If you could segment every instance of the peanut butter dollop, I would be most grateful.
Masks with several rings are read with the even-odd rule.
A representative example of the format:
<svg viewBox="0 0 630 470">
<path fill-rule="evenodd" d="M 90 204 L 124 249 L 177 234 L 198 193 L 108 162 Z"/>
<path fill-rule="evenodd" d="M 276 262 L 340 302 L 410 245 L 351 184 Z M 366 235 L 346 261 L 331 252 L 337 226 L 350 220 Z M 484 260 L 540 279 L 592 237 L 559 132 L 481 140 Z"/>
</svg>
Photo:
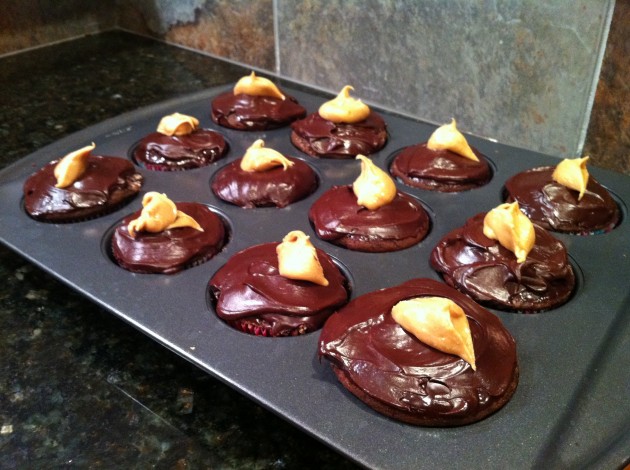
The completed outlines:
<svg viewBox="0 0 630 470">
<path fill-rule="evenodd" d="M 350 96 L 349 91 L 355 89 L 347 84 L 335 98 L 322 104 L 318 111 L 321 117 L 335 123 L 354 123 L 359 122 L 367 118 L 370 114 L 370 108 L 359 99 L 356 99 Z"/>
<path fill-rule="evenodd" d="M 308 281 L 323 286 L 327 286 L 330 282 L 324 277 L 323 269 L 318 259 L 315 247 L 311 243 L 308 236 L 304 232 L 296 230 L 288 233 L 276 248 L 279 270 L 280 275 L 289 279 Z"/>
<path fill-rule="evenodd" d="M 470 364 L 473 370 L 476 370 L 475 355 L 470 328 L 467 318 L 462 308 L 451 300 L 443 297 L 418 297 L 401 301 L 392 307 L 391 313 L 395 321 L 404 329 L 415 336 L 422 342 L 443 352 L 456 355 Z"/>
<path fill-rule="evenodd" d="M 248 148 L 240 163 L 240 168 L 245 171 L 250 172 L 260 172 L 268 170 L 281 165 L 285 170 L 294 164 L 280 153 L 273 149 L 264 147 L 264 142 L 262 139 L 258 139 Z"/>
<path fill-rule="evenodd" d="M 388 174 L 375 165 L 370 159 L 363 155 L 357 155 L 356 159 L 361 160 L 361 172 L 359 176 L 353 183 L 353 191 L 357 198 L 357 204 L 363 206 L 370 210 L 375 210 L 382 206 L 391 203 L 396 196 L 397 190 L 394 182 Z"/>
<path fill-rule="evenodd" d="M 133 237 L 140 231 L 144 231 L 154 233 L 158 233 L 171 228 L 190 227 L 196 230 L 203 231 L 200 225 L 191 217 L 177 209 L 175 203 L 169 199 L 166 195 L 156 192 L 149 192 L 144 195 L 142 202 L 143 208 L 139 217 L 129 222 L 128 227 L 129 234 Z"/>
<path fill-rule="evenodd" d="M 518 202 L 501 204 L 487 213 L 484 219 L 483 233 L 487 237 L 494 240 L 498 240 L 501 245 L 515 254 L 518 264 L 526 260 L 528 254 L 535 244 L 535 233 L 533 224 L 525 214 L 519 208 Z"/>
<path fill-rule="evenodd" d="M 87 167 L 87 159 L 95 147 L 94 143 L 89 145 L 68 154 L 61 159 L 56 165 L 53 171 L 54 176 L 58 180 L 54 187 L 61 188 L 65 188 L 71 185 L 81 177 Z"/>
<path fill-rule="evenodd" d="M 176 136 L 187 135 L 199 128 L 199 121 L 195 117 L 178 113 L 177 112 L 163 117 L 160 122 L 157 128 L 157 132 L 169 136 Z"/>
<path fill-rule="evenodd" d="M 586 166 L 590 157 L 586 157 L 573 159 L 564 159 L 557 165 L 552 174 L 552 179 L 562 185 L 579 192 L 578 200 L 581 200 L 586 190 L 589 178 L 589 174 Z"/>
<path fill-rule="evenodd" d="M 479 161 L 478 157 L 474 153 L 463 134 L 457 129 L 455 119 L 452 119 L 451 123 L 443 125 L 437 128 L 430 137 L 427 143 L 427 147 L 431 150 L 448 150 L 468 159 L 475 161 Z"/>
<path fill-rule="evenodd" d="M 241 93 L 254 96 L 267 96 L 285 100 L 285 97 L 273 82 L 263 77 L 259 77 L 252 71 L 250 75 L 240 78 L 233 89 L 234 94 L 236 95 Z"/>
</svg>

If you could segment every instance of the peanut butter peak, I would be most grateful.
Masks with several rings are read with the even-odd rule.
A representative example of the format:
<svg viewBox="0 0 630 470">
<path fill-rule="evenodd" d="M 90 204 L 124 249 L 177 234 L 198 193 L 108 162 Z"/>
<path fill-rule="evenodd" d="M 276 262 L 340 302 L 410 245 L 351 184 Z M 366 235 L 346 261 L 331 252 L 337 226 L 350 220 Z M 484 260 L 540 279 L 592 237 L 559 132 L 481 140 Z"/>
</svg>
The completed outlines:
<svg viewBox="0 0 630 470">
<path fill-rule="evenodd" d="M 362 155 L 357 155 L 356 159 L 361 160 L 361 172 L 359 176 L 353 183 L 353 191 L 357 198 L 357 204 L 365 207 L 370 210 L 375 210 L 392 202 L 396 196 L 397 190 L 394 182 L 389 175 L 378 167 L 368 158 Z"/>
<path fill-rule="evenodd" d="M 578 200 L 581 200 L 586 190 L 589 178 L 589 174 L 586 166 L 590 157 L 582 157 L 584 158 L 568 159 L 564 159 L 557 165 L 552 174 L 552 179 L 562 185 L 579 192 Z"/>
<path fill-rule="evenodd" d="M 176 136 L 187 135 L 199 128 L 199 121 L 195 117 L 177 113 L 173 113 L 173 114 L 165 116 L 161 119 L 156 132 L 169 136 Z"/>
<path fill-rule="evenodd" d="M 87 168 L 87 159 L 96 146 L 93 142 L 92 144 L 72 152 L 63 157 L 56 165 L 53 171 L 54 176 L 58 180 L 54 187 L 61 188 L 65 188 L 71 185 L 80 178 Z"/>
<path fill-rule="evenodd" d="M 354 88 L 348 85 L 343 88 L 336 98 L 322 104 L 319 109 L 319 115 L 323 118 L 336 123 L 355 123 L 366 119 L 370 114 L 370 108 L 360 100 L 350 96 L 349 92 Z"/>
<path fill-rule="evenodd" d="M 285 170 L 294 164 L 280 153 L 270 148 L 264 147 L 264 142 L 262 139 L 258 139 L 248 148 L 240 163 L 240 168 L 245 171 L 250 172 L 262 172 L 277 167 L 282 166 Z"/>
<path fill-rule="evenodd" d="M 478 157 L 474 153 L 463 134 L 457 129 L 455 119 L 452 119 L 451 123 L 443 125 L 437 128 L 430 137 L 427 143 L 427 148 L 434 151 L 441 150 L 448 150 L 470 160 L 479 161 Z"/>
<path fill-rule="evenodd" d="M 158 233 L 168 229 L 184 227 L 190 227 L 196 230 L 203 231 L 200 225 L 191 217 L 177 209 L 175 203 L 169 199 L 166 195 L 156 192 L 149 192 L 144 195 L 142 202 L 143 208 L 139 217 L 129 222 L 128 227 L 129 234 L 134 238 L 136 233 L 142 231 L 154 233 Z"/>
<path fill-rule="evenodd" d="M 418 297 L 401 301 L 394 305 L 391 311 L 392 317 L 403 329 L 412 334 L 422 342 L 440 351 L 458 356 L 471 365 L 472 369 L 476 370 L 475 355 L 470 327 L 466 316 L 462 308 L 451 300 L 443 297 Z"/>
<path fill-rule="evenodd" d="M 518 202 L 501 204 L 487 213 L 484 219 L 483 233 L 488 238 L 499 241 L 501 245 L 515 254 L 518 264 L 526 260 L 528 254 L 535 244 L 535 233 L 533 224 L 526 215 L 522 213 L 519 207 Z"/>
<path fill-rule="evenodd" d="M 235 95 L 243 93 L 244 94 L 255 96 L 267 96 L 280 99 L 285 101 L 285 97 L 273 82 L 263 77 L 257 77 L 253 71 L 249 76 L 242 77 L 236 84 L 233 90 Z"/>
<path fill-rule="evenodd" d="M 323 286 L 327 286 L 330 282 L 324 277 L 323 269 L 318 259 L 315 247 L 311 243 L 308 236 L 301 231 L 290 231 L 277 246 L 276 251 L 278 258 L 278 265 L 280 275 L 289 279 L 308 281 Z"/>
</svg>

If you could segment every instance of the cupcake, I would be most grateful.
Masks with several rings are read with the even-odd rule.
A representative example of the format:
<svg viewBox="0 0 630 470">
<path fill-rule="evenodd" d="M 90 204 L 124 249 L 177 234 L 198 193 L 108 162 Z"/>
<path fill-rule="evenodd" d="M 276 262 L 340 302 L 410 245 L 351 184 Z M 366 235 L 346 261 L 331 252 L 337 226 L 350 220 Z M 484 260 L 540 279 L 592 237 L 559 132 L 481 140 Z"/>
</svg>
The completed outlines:
<svg viewBox="0 0 630 470">
<path fill-rule="evenodd" d="M 356 157 L 361 161 L 361 174 L 352 185 L 331 187 L 310 207 L 309 218 L 318 236 L 325 241 L 353 250 L 368 252 L 383 252 L 399 250 L 409 247 L 421 241 L 428 233 L 430 226 L 429 216 L 418 201 L 405 193 L 399 192 L 390 176 L 375 165 L 366 156 L 360 155 Z"/>
<path fill-rule="evenodd" d="M 585 235 L 610 231 L 617 225 L 620 219 L 620 210 L 610 193 L 589 174 L 586 167 L 589 157 L 574 159 L 566 159 L 556 166 L 540 167 L 521 172 L 508 179 L 505 184 L 508 202 L 517 201 L 525 214 L 534 222 L 549 230 L 568 233 Z"/>
<path fill-rule="evenodd" d="M 484 156 L 478 150 L 471 148 L 465 137 L 459 132 L 454 118 L 451 123 L 440 127 L 432 134 L 427 142 L 403 148 L 395 157 L 390 168 L 390 173 L 409 186 L 426 190 L 446 192 L 457 192 L 476 188 L 486 184 L 490 181 L 492 174 L 490 166 Z"/>
<path fill-rule="evenodd" d="M 532 223 L 519 209 L 518 203 L 500 205 L 487 213 L 480 213 L 466 221 L 463 227 L 455 229 L 442 238 L 432 252 L 430 259 L 431 266 L 442 275 L 446 283 L 467 294 L 481 304 L 503 310 L 526 312 L 540 312 L 560 306 L 570 298 L 575 286 L 575 276 L 563 243 L 541 227 Z"/>
<path fill-rule="evenodd" d="M 482 419 L 495 412 L 509 401 L 517 386 L 519 373 L 515 341 L 497 317 L 462 293 L 438 281 L 427 279 L 413 279 L 400 285 L 366 294 L 353 300 L 330 317 L 321 332 L 319 342 L 319 356 L 327 359 L 341 384 L 372 409 L 391 418 L 420 426 L 452 426 L 468 424 Z"/>
<path fill-rule="evenodd" d="M 96 148 L 94 143 L 72 152 L 59 160 L 52 161 L 27 179 L 23 187 L 24 197 L 24 208 L 28 215 L 39 221 L 56 223 L 75 222 L 99 217 L 112 212 L 131 200 L 140 191 L 143 181 L 143 177 L 128 160 L 111 156 L 95 156 L 90 153 Z"/>
<path fill-rule="evenodd" d="M 236 84 L 233 90 L 223 93 L 214 98 L 211 104 L 211 118 L 217 124 L 227 128 L 246 131 L 256 131 L 273 129 L 285 126 L 296 120 L 306 116 L 306 109 L 300 105 L 294 97 L 285 94 L 272 82 L 265 78 L 256 76 L 253 71 L 250 76 L 242 77 Z"/>
<path fill-rule="evenodd" d="M 275 337 L 300 335 L 319 329 L 331 313 L 346 303 L 349 295 L 347 280 L 329 256 L 323 251 L 314 247 L 303 232 L 293 231 L 286 235 L 281 243 L 265 243 L 248 248 L 234 255 L 212 278 L 209 283 L 210 296 L 214 301 L 216 314 L 231 327 L 252 335 Z"/>
<path fill-rule="evenodd" d="M 222 249 L 226 241 L 226 230 L 222 219 L 205 205 L 194 202 L 172 202 L 166 195 L 155 192 L 149 192 L 144 195 L 142 203 L 143 209 L 124 218 L 114 231 L 111 242 L 111 248 L 114 259 L 123 268 L 129 271 L 139 273 L 151 273 L 172 274 L 204 262 L 210 259 Z"/>
<path fill-rule="evenodd" d="M 348 159 L 355 158 L 358 154 L 370 155 L 383 148 L 387 140 L 387 134 L 386 125 L 382 117 L 360 101 L 350 96 L 348 92 L 354 88 L 350 86 L 345 86 L 336 98 L 321 105 L 318 111 L 301 120 L 294 122 L 291 126 L 291 141 L 301 151 L 314 157 L 338 159 Z"/>
<path fill-rule="evenodd" d="M 177 113 L 162 117 L 156 132 L 148 134 L 134 148 L 132 154 L 136 163 L 150 170 L 161 171 L 174 171 L 194 169 L 209 165 L 224 156 L 228 149 L 228 144 L 220 133 L 212 130 L 199 128 L 199 121 L 194 117 Z"/>
<path fill-rule="evenodd" d="M 306 197 L 316 190 L 318 183 L 317 175 L 309 165 L 301 160 L 285 156 L 270 148 L 265 148 L 263 139 L 259 139 L 252 144 L 241 159 L 232 162 L 222 168 L 215 176 L 212 182 L 211 187 L 216 196 L 225 201 L 244 208 L 275 206 L 281 208 Z"/>
</svg>

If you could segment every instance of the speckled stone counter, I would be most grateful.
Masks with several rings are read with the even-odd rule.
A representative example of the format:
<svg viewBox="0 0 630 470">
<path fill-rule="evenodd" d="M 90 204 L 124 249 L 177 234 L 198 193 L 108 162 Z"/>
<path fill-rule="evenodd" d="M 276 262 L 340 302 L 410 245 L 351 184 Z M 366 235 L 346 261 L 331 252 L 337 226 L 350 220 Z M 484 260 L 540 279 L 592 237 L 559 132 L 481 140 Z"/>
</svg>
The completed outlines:
<svg viewBox="0 0 630 470">
<path fill-rule="evenodd" d="M 0 396 L 0 468 L 127 468 L 354 468 L 353 464 L 289 424 L 193 366 L 65 286 L 9 250 L 0 245 Z M 247 70 L 225 62 L 129 34 L 105 33 L 6 57 L 0 59 L 0 168 L 62 137 L 123 112 L 237 79 Z"/>
</svg>

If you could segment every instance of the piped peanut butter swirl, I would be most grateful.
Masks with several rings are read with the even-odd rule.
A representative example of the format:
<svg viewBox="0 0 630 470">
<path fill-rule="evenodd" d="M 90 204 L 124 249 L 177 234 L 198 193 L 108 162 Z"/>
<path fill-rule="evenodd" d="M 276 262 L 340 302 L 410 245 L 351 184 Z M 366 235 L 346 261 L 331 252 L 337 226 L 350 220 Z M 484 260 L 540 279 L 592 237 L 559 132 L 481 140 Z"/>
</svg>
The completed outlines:
<svg viewBox="0 0 630 470">
<path fill-rule="evenodd" d="M 250 75 L 240 78 L 234 87 L 233 91 L 235 95 L 240 94 L 245 94 L 253 96 L 267 96 L 280 99 L 285 100 L 285 96 L 272 81 L 263 77 L 256 76 L 255 72 L 252 71 Z"/>
<path fill-rule="evenodd" d="M 437 128 L 430 137 L 427 143 L 427 147 L 431 150 L 448 150 L 470 160 L 479 161 L 478 157 L 475 154 L 462 133 L 457 128 L 455 119 L 452 119 L 451 123 L 443 125 Z"/>
<path fill-rule="evenodd" d="M 169 136 L 179 136 L 191 134 L 191 133 L 199 128 L 199 120 L 192 116 L 181 114 L 177 112 L 163 117 L 160 121 L 156 130 L 160 133 Z"/>
<path fill-rule="evenodd" d="M 143 208 L 139 217 L 129 222 L 128 227 L 129 234 L 134 238 L 137 232 L 143 231 L 154 233 L 158 233 L 172 228 L 189 227 L 199 231 L 204 231 L 201 227 L 193 218 L 178 210 L 174 202 L 169 199 L 166 195 L 156 192 L 149 192 L 144 195 L 142 202 Z"/>
<path fill-rule="evenodd" d="M 470 327 L 466 316 L 462 308 L 451 300 L 443 297 L 418 297 L 401 301 L 393 306 L 391 313 L 395 321 L 403 328 L 424 343 L 443 352 L 456 355 L 470 364 L 473 370 L 476 370 L 475 354 Z"/>
<path fill-rule="evenodd" d="M 265 147 L 264 140 L 258 139 L 248 148 L 240 163 L 240 168 L 245 171 L 250 172 L 262 172 L 277 167 L 282 166 L 285 170 L 295 164 L 276 150 Z"/>
<path fill-rule="evenodd" d="M 535 233 L 533 224 L 525 214 L 519 208 L 518 202 L 501 204 L 487 213 L 484 219 L 483 234 L 490 239 L 497 240 L 501 245 L 515 254 L 518 263 L 524 262 L 535 243 Z"/>
<path fill-rule="evenodd" d="M 346 85 L 335 98 L 322 104 L 318 111 L 321 117 L 335 123 L 355 123 L 365 120 L 370 114 L 370 108 L 359 99 L 354 98 L 350 96 L 350 90 L 354 89 L 352 86 Z"/>
<path fill-rule="evenodd" d="M 584 195 L 589 179 L 589 173 L 586 167 L 590 157 L 586 157 L 573 159 L 564 159 L 557 165 L 552 174 L 552 179 L 557 182 L 568 188 L 579 192 L 578 200 L 581 200 Z"/>
<path fill-rule="evenodd" d="M 370 210 L 375 210 L 392 202 L 396 196 L 397 190 L 394 182 L 389 175 L 374 164 L 370 159 L 363 155 L 357 155 L 356 159 L 361 160 L 361 172 L 359 176 L 353 183 L 353 191 L 357 198 L 357 204 L 365 207 Z"/>
<path fill-rule="evenodd" d="M 303 231 L 296 230 L 288 233 L 283 239 L 281 243 L 277 245 L 276 250 L 280 275 L 289 279 L 308 281 L 326 287 L 329 283 L 325 276 L 315 248 L 310 241 L 310 238 Z"/>
<path fill-rule="evenodd" d="M 87 168 L 87 160 L 91 153 L 95 148 L 95 144 L 93 143 L 89 145 L 68 154 L 59 161 L 55 167 L 53 173 L 57 181 L 55 187 L 60 188 L 65 188 L 71 185 L 81 177 Z"/>
</svg>

